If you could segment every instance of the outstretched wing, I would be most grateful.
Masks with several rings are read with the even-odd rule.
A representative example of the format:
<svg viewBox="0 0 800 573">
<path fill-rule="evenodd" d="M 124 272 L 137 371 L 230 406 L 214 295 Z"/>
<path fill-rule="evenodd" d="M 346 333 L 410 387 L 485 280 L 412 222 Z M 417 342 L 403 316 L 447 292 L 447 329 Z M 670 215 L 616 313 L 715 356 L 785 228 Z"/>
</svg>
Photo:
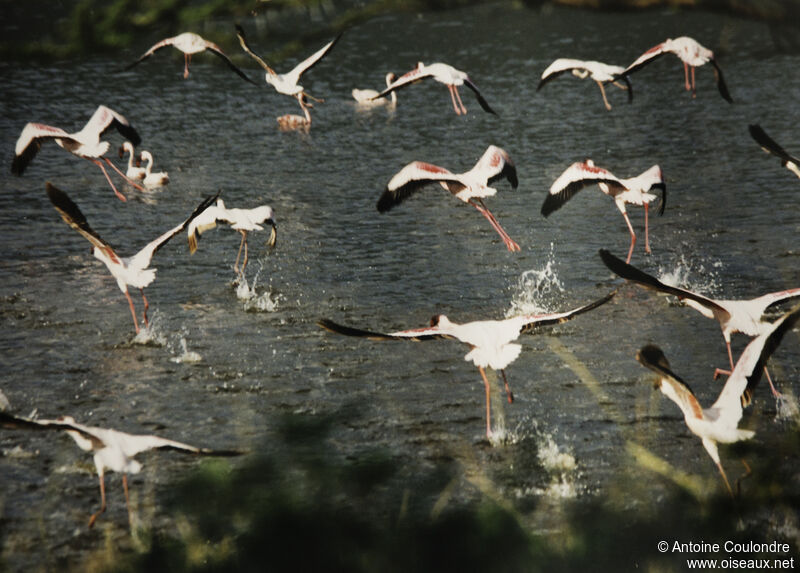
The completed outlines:
<svg viewBox="0 0 800 573">
<path fill-rule="evenodd" d="M 571 165 L 554 181 L 544 202 L 541 209 L 542 215 L 546 217 L 561 207 L 582 189 L 588 186 L 600 183 L 605 183 L 611 186 L 624 186 L 619 179 L 607 170 L 593 165 L 588 162 L 576 162 Z"/>
<path fill-rule="evenodd" d="M 584 64 L 582 61 L 568 58 L 559 58 L 550 64 L 543 72 L 539 83 L 537 87 L 538 92 L 543 86 L 566 72 L 576 69 L 586 69 Z"/>
<path fill-rule="evenodd" d="M 99 448 L 103 446 L 102 440 L 90 430 L 93 429 L 75 423 L 71 417 L 66 417 L 59 419 L 34 419 L 23 417 L 15 416 L 9 413 L 0 411 L 0 427 L 11 429 L 50 430 L 55 430 L 79 433 L 85 440 L 89 440 L 94 448 Z"/>
<path fill-rule="evenodd" d="M 218 45 L 205 39 L 205 45 L 207 50 L 218 56 L 239 76 L 246 81 L 254 85 L 258 85 L 254 81 L 249 78 L 243 71 L 234 64 Z"/>
<path fill-rule="evenodd" d="M 636 355 L 636 360 L 659 375 L 658 387 L 665 383 L 671 387 L 671 392 L 661 388 L 663 393 L 675 401 L 686 417 L 703 418 L 703 410 L 690 387 L 680 378 L 670 370 L 668 362 L 661 349 L 654 345 L 646 345 L 639 350 Z"/>
<path fill-rule="evenodd" d="M 135 61 L 124 68 L 124 70 L 129 70 L 151 56 L 156 52 L 166 47 L 173 45 L 175 37 L 171 37 L 160 41 L 155 44 L 150 48 Z"/>
<path fill-rule="evenodd" d="M 217 193 L 206 198 L 192 213 L 185 221 L 171 229 L 149 243 L 132 257 L 128 264 L 130 268 L 144 269 L 148 267 L 153 255 L 173 237 L 184 230 L 194 219 L 200 215 L 216 201 L 219 195 L 219 191 Z"/>
<path fill-rule="evenodd" d="M 714 59 L 710 59 L 710 63 L 711 63 L 714 69 L 715 78 L 718 89 L 721 95 L 724 99 L 730 103 L 733 103 L 733 100 L 729 93 L 726 83 L 725 83 L 721 68 L 718 65 Z"/>
<path fill-rule="evenodd" d="M 516 169 L 514 162 L 506 151 L 494 145 L 490 145 L 478 161 L 471 171 L 472 172 L 480 175 L 481 179 L 485 179 L 489 185 L 506 178 L 515 190 L 518 185 L 518 181 Z"/>
<path fill-rule="evenodd" d="M 785 314 L 764 332 L 750 342 L 742 353 L 718 398 L 712 407 L 720 409 L 721 415 L 732 416 L 730 422 L 735 425 L 741 417 L 741 408 L 751 403 L 754 390 L 761 378 L 765 366 L 771 355 L 779 345 L 785 333 L 795 325 L 800 317 L 800 305 Z"/>
<path fill-rule="evenodd" d="M 670 51 L 665 50 L 665 42 L 662 42 L 646 51 L 623 71 L 619 76 L 626 76 L 639 70 Z"/>
<path fill-rule="evenodd" d="M 70 199 L 66 193 L 57 188 L 48 181 L 46 184 L 46 191 L 51 202 L 66 223 L 84 237 L 95 247 L 105 252 L 110 259 L 117 263 L 121 262 L 111 246 L 95 231 L 91 228 L 83 214 L 75 203 Z"/>
<path fill-rule="evenodd" d="M 683 289 L 665 284 L 660 281 L 656 278 L 623 261 L 604 249 L 600 249 L 599 254 L 605 265 L 613 272 L 623 278 L 630 281 L 635 282 L 646 288 L 675 296 L 681 299 L 688 299 L 693 300 L 705 307 L 727 314 L 728 312 L 725 308 L 713 300 L 693 292 Z"/>
<path fill-rule="evenodd" d="M 23 174 L 28 165 L 36 155 L 41 147 L 43 141 L 55 139 L 63 139 L 76 141 L 73 137 L 62 129 L 38 123 L 27 123 L 23 129 L 15 145 L 15 155 L 12 161 L 11 170 L 12 173 L 19 176 Z"/>
<path fill-rule="evenodd" d="M 468 88 L 472 90 L 476 97 L 480 105 L 485 111 L 495 115 L 498 115 L 489 105 L 479 91 L 477 87 L 469 78 L 465 78 L 464 83 Z"/>
<path fill-rule="evenodd" d="M 301 75 L 310 69 L 315 65 L 329 52 L 342 36 L 342 32 L 330 42 L 306 59 L 301 62 L 285 76 L 295 84 L 298 83 Z"/>
<path fill-rule="evenodd" d="M 421 341 L 438 339 L 453 338 L 452 336 L 442 333 L 438 326 L 427 327 L 423 328 L 389 333 L 378 333 L 341 325 L 330 320 L 326 319 L 322 319 L 316 324 L 326 330 L 348 336 L 361 337 L 373 340 L 404 340 Z"/>
<path fill-rule="evenodd" d="M 97 133 L 98 137 L 102 137 L 112 128 L 116 129 L 124 138 L 130 141 L 135 146 L 141 144 L 141 138 L 125 117 L 104 105 L 100 105 L 96 110 L 82 130 L 82 132 L 93 133 Z"/>
<path fill-rule="evenodd" d="M 385 212 L 402 202 L 424 186 L 442 181 L 454 182 L 460 185 L 458 177 L 447 169 L 425 162 L 415 161 L 407 165 L 392 177 L 377 203 L 378 212 Z"/>
<path fill-rule="evenodd" d="M 777 143 L 757 124 L 752 124 L 748 126 L 749 132 L 753 138 L 761 147 L 764 151 L 772 154 L 780 158 L 784 164 L 789 161 L 790 161 L 800 166 L 800 159 L 793 157 L 787 152 Z"/>
<path fill-rule="evenodd" d="M 261 58 L 251 50 L 246 40 L 243 28 L 236 23 L 235 27 L 240 44 L 245 52 L 251 56 L 266 72 L 273 76 L 277 75 L 275 71 Z"/>
<path fill-rule="evenodd" d="M 216 456 L 225 457 L 241 455 L 243 452 L 232 450 L 218 450 L 203 448 L 153 435 L 137 435 L 114 431 L 116 435 L 116 439 L 127 456 L 133 457 L 139 453 L 152 449 L 164 449 L 196 455 Z"/>
<path fill-rule="evenodd" d="M 520 330 L 520 333 L 528 332 L 542 326 L 554 325 L 566 322 L 579 315 L 594 309 L 608 302 L 618 293 L 616 289 L 603 297 L 585 305 L 565 312 L 539 315 L 524 315 L 518 318 L 525 321 Z"/>
<path fill-rule="evenodd" d="M 424 79 L 432 77 L 431 73 L 423 67 L 418 65 L 418 67 L 402 75 L 393 82 L 385 89 L 370 99 L 376 99 L 387 96 L 392 92 L 403 88 Z"/>
</svg>

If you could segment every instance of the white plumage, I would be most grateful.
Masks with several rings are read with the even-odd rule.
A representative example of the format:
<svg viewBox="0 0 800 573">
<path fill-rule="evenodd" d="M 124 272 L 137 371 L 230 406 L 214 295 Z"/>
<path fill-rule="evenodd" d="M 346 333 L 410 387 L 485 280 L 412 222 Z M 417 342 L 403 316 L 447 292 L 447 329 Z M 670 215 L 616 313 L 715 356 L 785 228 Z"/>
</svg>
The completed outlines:
<svg viewBox="0 0 800 573">
<path fill-rule="evenodd" d="M 588 61 L 564 58 L 559 58 L 550 64 L 543 72 L 537 87 L 537 92 L 547 83 L 568 71 L 573 75 L 582 79 L 589 77 L 597 83 L 600 89 L 606 109 L 611 111 L 611 106 L 608 101 L 605 92 L 604 83 L 610 82 L 620 88 L 628 91 L 628 103 L 632 101 L 633 93 L 631 84 L 627 77 L 619 75 L 626 70 L 622 67 L 595 61 Z M 619 76 L 627 85 L 621 85 L 616 81 Z"/>
</svg>

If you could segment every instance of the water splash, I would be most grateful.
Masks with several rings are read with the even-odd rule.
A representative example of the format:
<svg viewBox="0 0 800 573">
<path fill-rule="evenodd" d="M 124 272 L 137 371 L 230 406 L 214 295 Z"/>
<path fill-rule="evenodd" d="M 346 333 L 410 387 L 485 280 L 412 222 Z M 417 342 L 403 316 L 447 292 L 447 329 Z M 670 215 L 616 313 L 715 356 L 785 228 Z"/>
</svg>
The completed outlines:
<svg viewBox="0 0 800 573">
<path fill-rule="evenodd" d="M 511 298 L 511 306 L 505 315 L 509 317 L 525 314 L 536 314 L 548 312 L 558 295 L 565 292 L 564 286 L 558 277 L 553 243 L 551 243 L 549 255 L 543 268 L 539 269 L 531 269 L 523 272 L 519 278 Z"/>
<path fill-rule="evenodd" d="M 131 342 L 131 344 L 135 344 L 155 346 L 165 346 L 167 341 L 160 324 L 160 316 L 157 310 L 152 315 L 147 326 L 140 329 Z"/>
<path fill-rule="evenodd" d="M 239 300 L 243 301 L 245 310 L 251 312 L 275 312 L 278 307 L 279 298 L 276 294 L 274 297 L 272 291 L 268 289 L 261 293 L 258 292 L 257 287 L 259 277 L 264 267 L 263 261 L 259 261 L 259 268 L 253 278 L 252 288 L 249 284 L 245 275 L 240 273 L 236 287 L 236 295 Z"/>
<path fill-rule="evenodd" d="M 575 483 L 575 474 L 578 468 L 577 462 L 571 453 L 561 451 L 550 434 L 540 434 L 538 440 L 538 458 L 543 468 L 551 475 L 551 481 L 544 494 L 552 498 L 562 499 L 578 497 Z"/>
<path fill-rule="evenodd" d="M 187 342 L 185 337 L 181 337 L 179 343 L 181 348 L 181 352 L 178 356 L 174 356 L 171 360 L 176 363 L 194 363 L 198 362 L 202 360 L 202 356 L 198 353 L 193 351 L 189 351 L 188 348 Z"/>
<path fill-rule="evenodd" d="M 720 289 L 718 270 L 721 266 L 720 262 L 705 263 L 696 259 L 687 260 L 686 255 L 682 253 L 677 260 L 672 264 L 672 268 L 658 267 L 658 279 L 668 285 L 711 296 Z"/>
</svg>

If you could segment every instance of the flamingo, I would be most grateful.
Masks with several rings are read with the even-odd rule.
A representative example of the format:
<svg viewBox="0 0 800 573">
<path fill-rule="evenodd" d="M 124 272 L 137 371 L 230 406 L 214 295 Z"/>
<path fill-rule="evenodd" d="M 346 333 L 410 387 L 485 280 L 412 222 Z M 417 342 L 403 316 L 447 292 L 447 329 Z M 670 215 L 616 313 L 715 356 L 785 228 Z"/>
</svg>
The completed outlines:
<svg viewBox="0 0 800 573">
<path fill-rule="evenodd" d="M 188 65 L 192 55 L 203 52 L 207 50 L 218 56 L 238 75 L 243 79 L 251 84 L 256 85 L 253 81 L 244 74 L 227 56 L 218 45 L 203 38 L 199 35 L 191 32 L 186 32 L 179 35 L 162 40 L 156 43 L 134 62 L 126 67 L 125 70 L 129 70 L 151 56 L 156 52 L 166 47 L 171 46 L 183 52 L 184 56 L 185 64 L 183 76 L 185 80 L 189 75 Z"/>
<path fill-rule="evenodd" d="M 586 186 L 597 184 L 602 192 L 612 197 L 623 216 L 632 237 L 626 262 L 630 262 L 636 240 L 636 236 L 626 211 L 626 204 L 643 205 L 645 210 L 645 252 L 651 253 L 649 242 L 649 226 L 648 219 L 649 203 L 655 200 L 659 197 L 649 192 L 654 189 L 661 189 L 661 199 L 658 214 L 663 215 L 666 202 L 666 188 L 660 167 L 655 165 L 636 177 L 625 179 L 619 179 L 606 169 L 597 167 L 590 158 L 582 162 L 573 163 L 560 175 L 552 185 L 541 209 L 542 216 L 547 217 L 562 206 L 578 192 Z"/>
<path fill-rule="evenodd" d="M 610 65 L 595 61 L 586 61 L 564 58 L 559 58 L 550 64 L 544 71 L 541 76 L 540 82 L 537 87 L 537 92 L 547 83 L 568 71 L 577 77 L 583 79 L 589 76 L 596 82 L 600 89 L 606 109 L 610 111 L 612 109 L 606 97 L 603 83 L 610 82 L 620 88 L 628 91 L 628 103 L 633 100 L 633 91 L 630 82 L 626 76 L 620 76 L 624 70 L 621 66 Z M 627 85 L 620 85 L 616 80 L 619 76 Z"/>
<path fill-rule="evenodd" d="M 142 151 L 140 156 L 142 161 L 146 161 L 147 163 L 145 169 L 145 175 L 143 179 L 143 183 L 146 188 L 154 188 L 163 186 L 169 184 L 169 177 L 167 172 L 160 172 L 152 173 L 153 158 L 152 155 L 149 151 Z"/>
<path fill-rule="evenodd" d="M 766 133 L 758 124 L 752 124 L 747 127 L 754 140 L 761 146 L 764 151 L 781 158 L 781 165 L 787 168 L 800 179 L 800 159 L 794 157 L 789 154 L 771 138 Z"/>
<path fill-rule="evenodd" d="M 39 123 L 29 123 L 25 125 L 16 143 L 15 154 L 11 167 L 11 172 L 20 177 L 36 155 L 44 141 L 51 140 L 64 149 L 77 156 L 89 160 L 100 168 L 115 194 L 122 202 L 127 200 L 116 188 L 100 160 L 104 161 L 132 185 L 138 189 L 144 190 L 119 170 L 105 155 L 110 146 L 109 142 L 99 140 L 113 127 L 125 138 L 137 146 L 142 140 L 136 131 L 123 116 L 104 105 L 100 105 L 83 128 L 79 131 L 71 134 L 59 128 Z"/>
<path fill-rule="evenodd" d="M 730 95 L 721 70 L 716 62 L 713 52 L 706 48 L 690 37 L 683 36 L 675 39 L 669 39 L 649 49 L 623 71 L 621 76 L 628 76 L 665 54 L 670 53 L 674 54 L 681 59 L 684 65 L 685 79 L 685 87 L 687 91 L 692 91 L 692 98 L 696 97 L 695 82 L 695 68 L 710 62 L 713 67 L 718 90 L 723 98 L 730 103 L 734 103 Z M 691 85 L 689 78 L 689 70 L 691 66 Z"/>
<path fill-rule="evenodd" d="M 768 308 L 780 302 L 800 296 L 800 288 L 789 289 L 765 294 L 756 298 L 747 300 L 726 300 L 714 299 L 680 288 L 664 284 L 656 278 L 622 261 L 606 250 L 601 249 L 599 253 L 605 265 L 614 273 L 625 279 L 636 283 L 645 288 L 675 296 L 680 300 L 706 317 L 716 319 L 720 324 L 729 359 L 731 371 L 724 370 L 717 368 L 714 373 L 714 379 L 721 374 L 730 374 L 734 367 L 734 363 L 730 342 L 732 333 L 740 333 L 753 337 L 758 336 L 770 328 L 770 323 L 762 318 Z M 780 397 L 765 367 L 765 374 L 775 397 Z"/>
<path fill-rule="evenodd" d="M 458 91 L 459 86 L 465 85 L 473 91 L 481 107 L 487 112 L 497 115 L 480 93 L 477 87 L 470 79 L 466 73 L 444 63 L 435 63 L 426 65 L 422 62 L 418 62 L 417 67 L 401 76 L 379 94 L 375 95 L 372 99 L 383 98 L 397 90 L 427 78 L 431 78 L 448 86 L 454 109 L 457 115 L 467 114 L 467 110 L 463 104 Z"/>
<path fill-rule="evenodd" d="M 460 200 L 475 207 L 490 223 L 502 239 L 509 251 L 519 251 L 520 247 L 503 229 L 492 214 L 485 206 L 482 199 L 496 194 L 497 190 L 488 185 L 505 177 L 516 190 L 518 181 L 515 165 L 506 151 L 491 144 L 471 170 L 457 175 L 444 168 L 428 163 L 417 161 L 408 164 L 391 178 L 377 204 L 378 211 L 382 213 L 391 209 L 428 184 L 437 183 Z"/>
<path fill-rule="evenodd" d="M 271 228 L 268 244 L 270 248 L 275 247 L 277 235 L 277 227 L 273 209 L 265 204 L 251 209 L 227 208 L 220 197 L 216 202 L 197 217 L 192 220 L 187 227 L 187 234 L 190 253 L 194 253 L 197 248 L 197 241 L 202 233 L 213 228 L 220 222 L 228 223 L 231 228 L 240 232 L 242 237 L 234 268 L 235 273 L 243 275 L 248 260 L 247 247 L 247 232 L 263 230 L 262 224 L 269 224 Z M 237 268 L 242 251 L 244 247 L 244 258 L 241 271 Z"/>
<path fill-rule="evenodd" d="M 137 165 L 134 165 L 134 156 L 135 154 L 133 145 L 129 141 L 125 141 L 121 147 L 120 146 L 118 153 L 121 160 L 125 153 L 129 153 L 128 166 L 127 165 L 126 175 L 129 179 L 140 180 L 144 178 L 146 173 L 146 169 L 140 166 L 141 160 L 137 158 Z"/>
<path fill-rule="evenodd" d="M 185 221 L 156 238 L 131 257 L 119 257 L 111 246 L 90 227 L 85 217 L 78 207 L 64 192 L 47 182 L 46 188 L 49 199 L 64 221 L 90 242 L 93 246 L 93 256 L 104 263 L 127 299 L 133 319 L 136 333 L 140 331 L 133 302 L 128 291 L 128 285 L 139 288 L 143 301 L 143 320 L 146 327 L 148 325 L 147 312 L 149 304 L 142 290 L 156 279 L 156 269 L 149 267 L 153 255 L 174 236 L 182 231 L 193 219 L 199 215 L 216 200 L 217 195 L 206 198 Z"/>
<path fill-rule="evenodd" d="M 305 97 L 301 94 L 298 99 L 301 103 L 301 108 L 303 112 L 303 115 L 291 114 L 287 114 L 277 117 L 276 119 L 279 129 L 283 131 L 302 130 L 309 131 L 312 121 L 312 120 L 309 110 L 313 105 L 305 100 Z"/>
<path fill-rule="evenodd" d="M 92 452 L 95 465 L 99 479 L 101 496 L 101 508 L 90 516 L 88 527 L 92 528 L 97 519 L 106 509 L 106 501 L 104 479 L 106 469 L 123 474 L 122 481 L 129 514 L 130 509 L 127 478 L 127 474 L 138 474 L 142 468 L 142 464 L 133 458 L 138 454 L 151 449 L 166 449 L 195 455 L 210 456 L 237 456 L 243 453 L 235 450 L 215 450 L 198 447 L 153 435 L 131 434 L 113 429 L 79 424 L 72 416 L 63 416 L 56 419 L 33 419 L 14 415 L 0 411 L 0 427 L 11 429 L 56 430 L 66 432 L 83 451 Z"/>
<path fill-rule="evenodd" d="M 761 375 L 764 366 L 781 341 L 784 335 L 800 319 L 800 305 L 767 327 L 755 338 L 746 347 L 717 399 L 711 407 L 703 409 L 689 386 L 670 370 L 669 363 L 661 350 L 653 345 L 644 346 L 637 353 L 636 358 L 641 364 L 657 373 L 659 377 L 657 384 L 663 394 L 675 402 L 683 413 L 685 422 L 690 431 L 700 438 L 706 450 L 718 468 L 729 493 L 733 498 L 733 492 L 720 460 L 717 443 L 731 443 L 752 438 L 756 432 L 738 428 L 746 395 L 750 396 Z"/>
<path fill-rule="evenodd" d="M 295 98 L 304 112 L 308 122 L 301 125 L 310 125 L 310 117 L 306 109 L 311 105 L 306 103 L 306 98 L 319 102 L 325 101 L 309 95 L 302 86 L 298 84 L 301 76 L 319 62 L 333 47 L 341 37 L 342 33 L 313 54 L 298 64 L 290 72 L 283 74 L 276 73 L 263 59 L 253 52 L 247 43 L 242 26 L 236 25 L 237 36 L 244 51 L 252 57 L 266 72 L 265 77 L 266 83 L 273 86 L 277 92 Z"/>
<path fill-rule="evenodd" d="M 379 95 L 378 91 L 370 89 L 360 89 L 354 88 L 351 93 L 358 105 L 366 106 L 384 104 L 388 101 L 384 98 L 375 99 Z M 386 74 L 385 79 L 388 88 L 395 81 L 396 76 L 392 71 Z M 390 105 L 395 106 L 397 102 L 397 97 L 395 91 L 390 92 Z"/>
<path fill-rule="evenodd" d="M 486 367 L 501 371 L 508 402 L 513 403 L 513 395 L 510 390 L 504 369 L 519 356 L 522 347 L 514 342 L 522 334 L 544 326 L 560 324 L 569 320 L 580 314 L 594 309 L 609 301 L 616 293 L 615 291 L 598 300 L 566 312 L 537 315 L 523 315 L 501 320 L 484 320 L 465 323 L 452 322 L 446 315 L 436 315 L 431 319 L 430 326 L 426 327 L 383 334 L 341 325 L 327 319 L 320 320 L 317 324 L 323 329 L 343 335 L 368 338 L 374 340 L 402 340 L 423 341 L 437 339 L 456 339 L 470 346 L 471 350 L 463 359 L 472 362 L 478 369 L 485 386 L 486 412 L 486 435 L 489 440 L 492 436 L 490 412 L 490 385 L 485 373 Z"/>
</svg>

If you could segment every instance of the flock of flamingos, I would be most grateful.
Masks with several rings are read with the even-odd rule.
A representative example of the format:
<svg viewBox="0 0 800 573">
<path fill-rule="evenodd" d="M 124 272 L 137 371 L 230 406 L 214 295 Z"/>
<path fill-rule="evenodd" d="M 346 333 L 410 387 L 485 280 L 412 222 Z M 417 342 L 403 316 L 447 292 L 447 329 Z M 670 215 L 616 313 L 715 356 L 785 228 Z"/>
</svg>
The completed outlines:
<svg viewBox="0 0 800 573">
<path fill-rule="evenodd" d="M 657 201 L 659 215 L 666 205 L 666 186 L 658 164 L 635 177 L 621 178 L 588 160 L 570 165 L 553 183 L 540 211 L 546 217 L 562 207 L 581 189 L 595 185 L 614 200 L 630 231 L 630 244 L 625 262 L 604 249 L 599 253 L 606 266 L 620 277 L 648 289 L 675 296 L 689 306 L 720 323 L 729 359 L 729 369 L 717 369 L 714 374 L 729 376 L 715 404 L 703 409 L 688 385 L 671 370 L 662 350 L 650 344 L 640 349 L 635 358 L 658 375 L 660 390 L 680 407 L 689 430 L 698 436 L 719 470 L 729 494 L 734 495 L 717 452 L 717 444 L 750 439 L 755 432 L 737 428 L 744 409 L 752 401 L 754 388 L 763 374 L 768 378 L 774 397 L 779 398 L 765 365 L 785 334 L 800 318 L 800 305 L 771 323 L 762 317 L 770 305 L 800 295 L 800 288 L 766 294 L 751 300 L 717 300 L 663 283 L 630 264 L 637 238 L 625 206 L 642 205 L 645 212 L 645 251 L 650 252 L 648 206 Z M 217 195 L 206 198 L 190 215 L 130 257 L 120 256 L 91 226 L 76 204 L 61 190 L 48 182 L 45 191 L 62 219 L 92 244 L 94 256 L 105 264 L 128 301 L 137 334 L 141 328 L 128 287 L 139 288 L 143 301 L 142 322 L 146 327 L 148 303 L 143 289 L 155 279 L 155 269 L 149 268 L 153 255 L 173 237 L 186 231 L 191 253 L 195 251 L 200 233 L 225 222 L 243 235 L 233 270 L 241 276 L 247 263 L 247 233 L 270 227 L 270 247 L 277 241 L 274 211 L 266 205 L 245 209 L 228 209 Z M 150 189 L 168 184 L 168 174 L 152 172 L 153 156 L 148 152 L 135 153 L 140 137 L 125 117 L 101 104 L 82 130 L 72 133 L 40 123 L 27 123 L 18 139 L 10 171 L 21 176 L 44 142 L 53 141 L 63 149 L 100 167 L 117 197 L 124 202 L 126 197 L 117 190 L 103 164 L 110 166 L 132 185 Z M 486 438 L 493 439 L 490 406 L 490 384 L 485 372 L 487 367 L 501 372 L 508 401 L 514 401 L 504 369 L 519 356 L 522 347 L 515 342 L 522 333 L 566 321 L 605 304 L 616 292 L 566 312 L 458 324 L 439 314 L 422 328 L 386 333 L 372 332 L 321 319 L 318 326 L 336 333 L 379 340 L 411 340 L 456 339 L 471 347 L 465 358 L 477 367 L 486 389 Z M 461 201 L 473 206 L 488 220 L 510 252 L 520 250 L 482 201 L 498 192 L 491 185 L 502 179 L 517 187 L 515 163 L 504 149 L 491 145 L 471 170 L 459 174 L 419 160 L 408 164 L 392 177 L 376 204 L 380 213 L 390 210 L 431 184 L 438 184 Z M 0 425 L 6 428 L 66 431 L 82 450 L 93 452 L 101 490 L 101 508 L 90 516 L 90 528 L 106 507 L 104 471 L 122 472 L 126 501 L 128 497 L 127 474 L 141 471 L 135 455 L 155 447 L 203 455 L 237 455 L 242 452 L 204 449 L 152 435 L 134 435 L 110 429 L 82 425 L 69 416 L 56 419 L 31 419 L 0 411 Z M 665 54 L 675 54 L 683 63 L 686 89 L 695 97 L 695 68 L 711 63 L 720 95 L 729 102 L 733 101 L 713 53 L 688 36 L 667 40 L 646 51 L 627 68 L 571 59 L 556 59 L 542 74 L 537 90 L 566 71 L 580 78 L 590 77 L 599 86 L 606 109 L 611 109 L 604 87 L 610 84 L 627 91 L 629 101 L 634 97 L 629 76 Z M 420 64 L 400 77 L 387 73 L 385 90 L 352 90 L 358 105 L 396 104 L 396 91 L 429 78 L 447 86 L 454 111 L 460 115 L 468 113 L 458 90 L 463 85 L 472 91 L 483 111 L 496 113 L 466 73 L 444 63 Z M 286 115 L 276 118 L 281 129 L 309 129 L 313 104 L 324 100 L 311 96 L 299 82 L 302 75 L 321 61 L 333 48 L 341 34 L 284 75 L 276 72 L 248 46 L 242 27 L 235 26 L 241 48 L 265 70 L 265 82 L 298 102 L 303 115 Z M 188 76 L 191 56 L 206 51 L 217 55 L 243 80 L 254 83 L 217 45 L 189 32 L 156 43 L 127 68 L 131 68 L 171 45 L 185 54 L 184 78 Z M 800 177 L 800 162 L 775 142 L 757 125 L 750 125 L 750 134 L 764 150 L 779 157 L 783 165 Z M 125 140 L 119 155 L 130 154 L 125 174 L 106 156 L 111 143 L 101 139 L 114 127 Z M 730 347 L 731 334 L 738 332 L 754 337 L 736 361 Z"/>
</svg>

